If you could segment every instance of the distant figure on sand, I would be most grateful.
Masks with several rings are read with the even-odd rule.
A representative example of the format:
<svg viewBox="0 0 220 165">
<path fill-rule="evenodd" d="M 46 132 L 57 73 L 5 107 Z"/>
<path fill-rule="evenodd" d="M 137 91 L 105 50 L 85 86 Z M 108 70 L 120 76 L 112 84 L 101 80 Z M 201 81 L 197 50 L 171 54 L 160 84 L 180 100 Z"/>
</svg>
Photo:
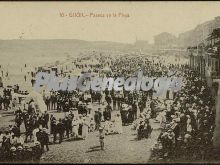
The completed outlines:
<svg viewBox="0 0 220 165">
<path fill-rule="evenodd" d="M 104 139 L 105 135 L 104 130 L 102 127 L 99 127 L 99 138 L 101 150 L 104 150 Z"/>
</svg>

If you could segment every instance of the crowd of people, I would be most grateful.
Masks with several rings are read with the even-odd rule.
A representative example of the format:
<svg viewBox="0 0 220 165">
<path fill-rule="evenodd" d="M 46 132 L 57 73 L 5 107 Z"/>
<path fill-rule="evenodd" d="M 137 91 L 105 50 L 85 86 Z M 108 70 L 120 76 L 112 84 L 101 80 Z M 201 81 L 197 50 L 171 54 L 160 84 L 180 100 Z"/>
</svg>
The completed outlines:
<svg viewBox="0 0 220 165">
<path fill-rule="evenodd" d="M 163 161 L 165 160 L 170 161 L 177 161 L 184 162 L 207 160 L 211 159 L 212 149 L 213 135 L 215 124 L 215 106 L 214 100 L 211 96 L 211 92 L 205 81 L 206 80 L 201 79 L 197 73 L 188 69 L 187 68 L 183 74 L 185 79 L 184 84 L 181 91 L 177 93 L 176 98 L 170 102 L 165 105 L 164 110 L 160 114 L 158 118 L 162 129 L 160 136 L 158 138 L 157 142 L 153 148 L 154 157 L 154 161 L 159 159 Z"/>
<path fill-rule="evenodd" d="M 184 84 L 180 92 L 174 92 L 168 91 L 160 97 L 155 97 L 153 89 L 146 91 L 123 91 L 108 90 L 97 92 L 91 90 L 83 93 L 78 90 L 70 91 L 50 91 L 42 90 L 42 96 L 47 108 L 44 112 L 39 112 L 33 99 L 28 102 L 24 103 L 24 100 L 10 100 L 15 113 L 15 126 L 10 125 L 9 130 L 1 133 L 1 158 L 5 161 L 11 160 L 14 161 L 38 161 L 43 153 L 45 147 L 49 150 L 49 144 L 57 143 L 57 139 L 61 144 L 64 139 L 81 139 L 86 140 L 90 132 L 99 131 L 101 148 L 104 149 L 104 136 L 110 134 L 123 134 L 123 126 L 132 125 L 132 129 L 137 130 L 137 139 L 150 138 L 152 130 L 152 118 L 160 123 L 162 131 L 157 141 L 152 150 L 155 160 L 162 159 L 205 159 L 209 157 L 209 152 L 208 148 L 211 148 L 214 127 L 215 111 L 213 101 L 209 89 L 206 84 L 196 73 L 191 71 L 186 65 L 165 63 L 165 59 L 158 57 L 143 57 L 137 56 L 133 57 L 121 56 L 114 57 L 100 54 L 101 55 L 92 56 L 85 60 L 77 58 L 72 64 L 74 67 L 68 68 L 66 65 L 66 72 L 60 71 L 59 76 L 63 77 L 67 76 L 77 70 L 81 73 L 85 72 L 89 72 L 112 77 L 124 77 L 137 76 L 140 70 L 142 71 L 144 76 L 157 78 L 163 76 L 170 76 L 169 73 L 173 72 L 175 76 L 180 76 L 184 77 Z M 94 60 L 98 60 L 97 64 L 88 64 Z M 24 125 L 24 136 L 21 129 L 23 123 Z M 56 116 L 62 112 L 64 117 Z M 108 71 L 102 69 L 108 67 Z M 4 105 L 5 109 L 9 105 Z M 47 111 L 51 111 L 50 115 Z"/>
</svg>

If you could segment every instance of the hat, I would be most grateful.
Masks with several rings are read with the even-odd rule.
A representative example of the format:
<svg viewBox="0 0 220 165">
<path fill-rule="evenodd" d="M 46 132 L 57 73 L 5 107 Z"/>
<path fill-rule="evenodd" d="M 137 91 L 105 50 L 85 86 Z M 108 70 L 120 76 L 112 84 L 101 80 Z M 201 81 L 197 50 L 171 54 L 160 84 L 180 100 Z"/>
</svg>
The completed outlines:
<svg viewBox="0 0 220 165">
<path fill-rule="evenodd" d="M 11 151 L 16 151 L 16 148 L 15 147 L 11 147 Z"/>
<path fill-rule="evenodd" d="M 176 118 L 175 120 L 176 122 L 180 122 L 180 118 Z"/>
<path fill-rule="evenodd" d="M 122 104 L 122 108 L 124 108 L 128 106 L 127 104 Z"/>
<path fill-rule="evenodd" d="M 103 130 L 103 127 L 99 127 L 99 130 Z"/>
<path fill-rule="evenodd" d="M 30 147 L 26 144 L 24 144 L 24 148 L 28 148 Z"/>
<path fill-rule="evenodd" d="M 39 143 L 41 142 L 37 141 L 33 143 L 36 145 L 34 146 L 37 146 L 41 144 Z"/>
<path fill-rule="evenodd" d="M 172 129 L 168 129 L 168 132 L 172 132 Z"/>
<path fill-rule="evenodd" d="M 22 150 L 23 149 L 22 146 L 18 146 L 17 149 L 18 150 Z"/>
<path fill-rule="evenodd" d="M 176 139 L 178 140 L 182 140 L 182 137 L 180 136 Z"/>
<path fill-rule="evenodd" d="M 190 134 L 186 134 L 184 137 L 187 139 L 191 138 L 191 135 Z"/>
</svg>

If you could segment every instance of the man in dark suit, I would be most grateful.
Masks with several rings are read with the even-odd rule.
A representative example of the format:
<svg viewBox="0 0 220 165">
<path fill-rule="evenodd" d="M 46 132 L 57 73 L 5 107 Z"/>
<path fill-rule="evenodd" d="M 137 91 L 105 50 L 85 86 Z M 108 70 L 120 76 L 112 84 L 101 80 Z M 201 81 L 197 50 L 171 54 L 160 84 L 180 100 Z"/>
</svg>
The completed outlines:
<svg viewBox="0 0 220 165">
<path fill-rule="evenodd" d="M 55 131 L 57 133 L 54 135 L 59 134 L 59 143 L 63 142 L 62 141 L 64 130 L 64 126 L 62 122 L 62 119 L 59 119 L 59 122 L 57 123 Z M 56 140 L 56 136 L 54 136 L 54 143 Z"/>
<path fill-rule="evenodd" d="M 111 113 L 112 109 L 110 105 L 107 105 L 107 106 L 104 111 L 103 114 L 104 120 L 111 120 Z"/>
<path fill-rule="evenodd" d="M 95 129 L 98 130 L 101 122 L 101 117 L 102 115 L 100 111 L 101 108 L 98 108 L 99 111 L 95 111 L 94 119 L 95 121 L 95 125 L 96 123 Z"/>
<path fill-rule="evenodd" d="M 48 129 L 49 115 L 47 111 L 46 110 L 43 117 L 44 119 L 44 127 Z"/>
</svg>

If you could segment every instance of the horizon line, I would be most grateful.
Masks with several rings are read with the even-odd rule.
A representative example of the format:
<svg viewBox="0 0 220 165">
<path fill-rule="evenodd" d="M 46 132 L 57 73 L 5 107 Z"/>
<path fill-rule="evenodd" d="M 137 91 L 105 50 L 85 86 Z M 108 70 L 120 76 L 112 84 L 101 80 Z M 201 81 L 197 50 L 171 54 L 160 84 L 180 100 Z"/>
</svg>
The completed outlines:
<svg viewBox="0 0 220 165">
<path fill-rule="evenodd" d="M 0 39 L 0 41 L 14 41 L 12 40 L 21 41 L 36 40 L 75 40 L 89 42 L 109 42 L 113 43 L 128 44 L 134 44 L 138 41 L 145 41 L 149 43 L 147 44 L 155 44 L 148 41 L 149 40 L 144 40 L 142 39 L 136 40 L 132 42 L 122 42 L 118 41 L 102 40 L 96 40 L 98 41 L 94 40 L 87 40 L 72 38 L 73 39 L 68 38 L 58 39 L 60 38 L 50 39 L 44 39 L 46 38 L 39 39 L 41 38 L 37 39 L 24 39 L 26 38 L 21 39 L 17 38 L 18 39 L 14 38 L 16 39 Z"/>
</svg>

